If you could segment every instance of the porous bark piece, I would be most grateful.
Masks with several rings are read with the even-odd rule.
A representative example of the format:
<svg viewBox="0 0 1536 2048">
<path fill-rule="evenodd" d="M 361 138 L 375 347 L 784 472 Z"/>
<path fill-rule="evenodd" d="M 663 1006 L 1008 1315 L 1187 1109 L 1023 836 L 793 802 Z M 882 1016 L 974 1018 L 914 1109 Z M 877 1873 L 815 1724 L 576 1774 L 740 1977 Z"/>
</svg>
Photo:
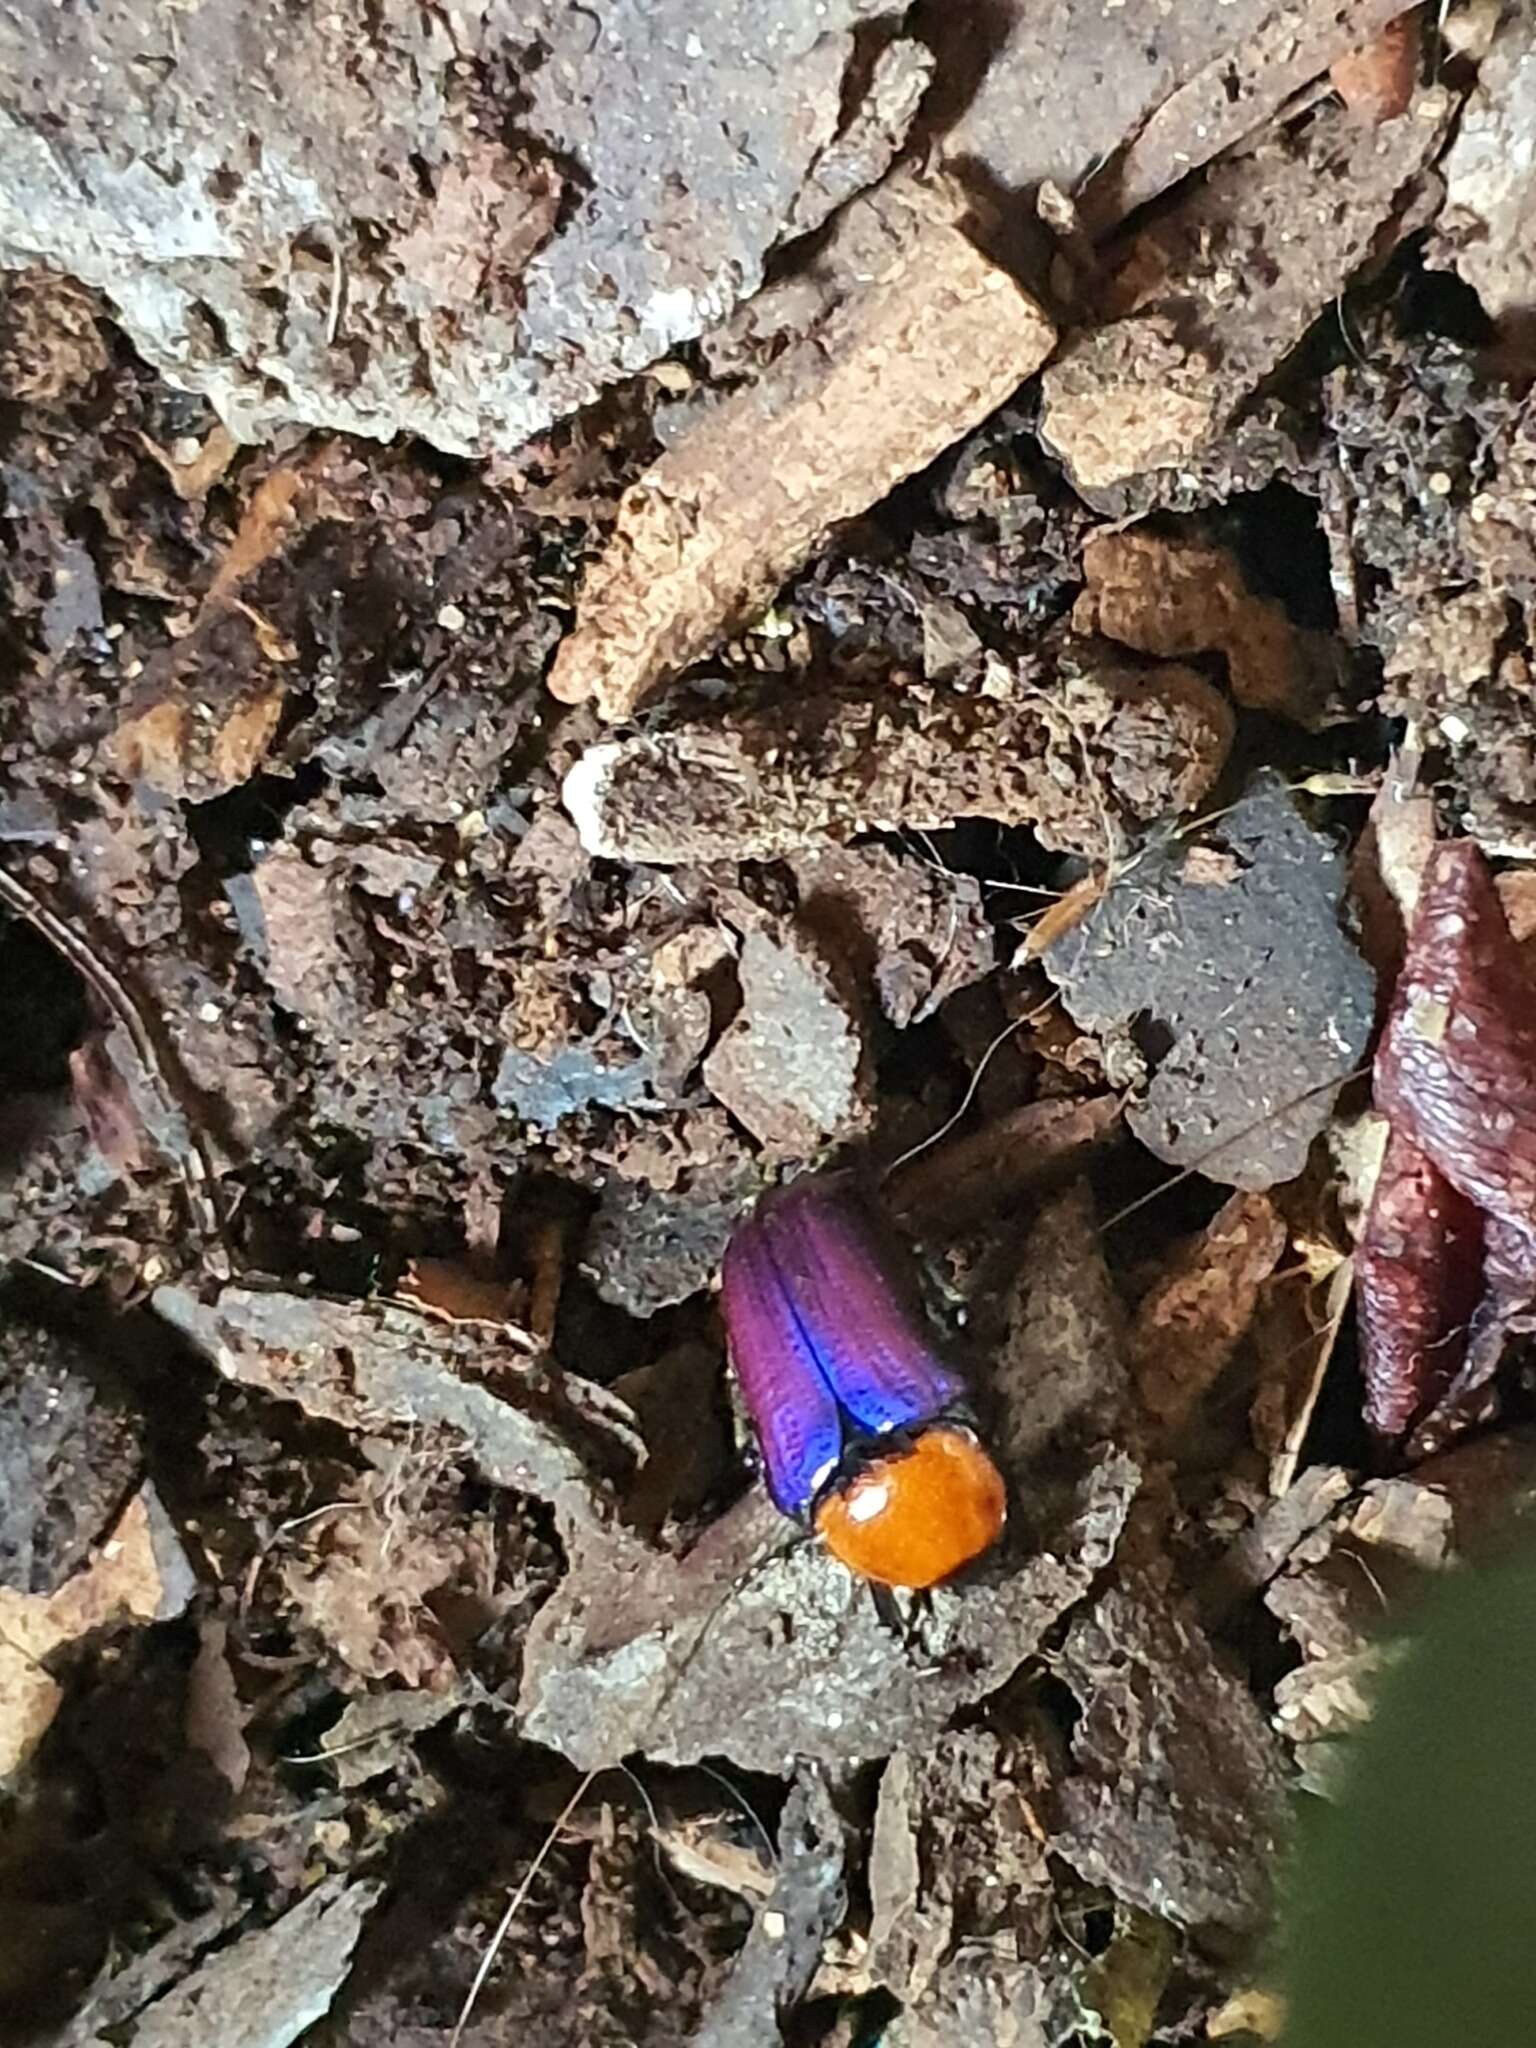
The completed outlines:
<svg viewBox="0 0 1536 2048">
<path fill-rule="evenodd" d="M 663 864 L 778 857 L 818 842 L 876 829 L 939 829 L 967 816 L 1032 827 L 1047 846 L 1105 857 L 1123 851 L 1142 824 L 1190 809 L 1206 796 L 1226 763 L 1235 727 L 1230 706 L 1206 678 L 1174 663 L 1148 669 L 1119 661 L 1095 643 L 1068 644 L 1048 685 L 996 671 L 984 692 L 966 695 L 916 686 L 871 697 L 817 694 L 737 716 L 684 722 L 653 736 L 601 743 L 587 750 L 566 778 L 562 797 L 590 852 L 606 857 Z"/>
<path fill-rule="evenodd" d="M 656 1551 L 619 1528 L 563 1527 L 569 1571 L 530 1626 L 519 1701 L 521 1731 L 584 1767 L 616 1761 L 641 1747 L 655 1759 L 677 1762 L 726 1757 L 748 1771 L 788 1772 L 799 1757 L 846 1764 L 928 1744 L 963 1710 L 995 1692 L 1101 1575 L 1113 1554 L 1141 1474 L 1124 1452 L 1108 1449 L 1052 1486 L 1038 1466 L 1019 1474 L 1002 1551 L 964 1583 L 935 1590 L 920 1659 L 880 1621 L 867 1589 L 816 1543 L 785 1543 L 786 1524 L 758 1492 L 714 1523 L 685 1559 Z"/>
<path fill-rule="evenodd" d="M 1226 422 L 1369 257 L 1391 243 L 1413 182 L 1438 147 L 1450 109 L 1447 94 L 1422 92 L 1402 119 L 1367 128 L 1342 109 L 1320 115 L 1299 142 L 1285 135 L 1213 170 L 1187 199 L 1123 250 L 1116 288 L 1122 316 L 1069 342 L 1043 379 L 1042 438 L 1065 461 L 1074 485 L 1088 493 L 1184 460 Z"/>
<path fill-rule="evenodd" d="M 795 1774 L 778 1828 L 779 1858 L 773 1891 L 755 1921 L 717 2004 L 691 2038 L 694 2048 L 755 2048 L 779 2034 L 778 2016 L 797 2005 L 809 1989 L 825 1945 L 842 1922 L 848 1907 L 845 1871 L 850 1845 L 849 1832 L 836 1807 L 823 1773 L 804 1763 Z"/>
<path fill-rule="evenodd" d="M 1061 1819 L 1053 1847 L 1091 1882 L 1106 1885 L 1120 1899 L 1183 1925 L 1256 1930 L 1267 1918 L 1283 1840 L 1286 1789 L 1280 1747 L 1246 1681 L 1224 1666 L 1191 1610 L 1147 1577 L 1113 1585 L 1069 1631 L 1057 1669 L 1083 1706 L 1073 1741 L 1075 1772 L 1061 1788 Z"/>
<path fill-rule="evenodd" d="M 145 2048 L 192 2048 L 214 2039 L 224 2048 L 287 2048 L 327 2013 L 347 1974 L 359 1937 L 384 1887 L 371 1879 L 351 1884 L 334 1876 L 316 1886 L 271 1925 L 251 1931 L 214 1953 L 174 1988 L 145 2008 L 137 2018 L 133 2038 Z M 86 2048 L 104 2048 L 98 2036 Z"/>
<path fill-rule="evenodd" d="M 1445 160 L 1446 204 L 1439 223 L 1440 241 L 1464 281 L 1476 291 L 1489 315 L 1525 342 L 1536 315 L 1536 166 L 1529 141 L 1536 126 L 1536 25 L 1527 9 L 1511 9 L 1479 66 L 1477 81 Z"/>
<path fill-rule="evenodd" d="M 662 681 L 705 654 L 723 632 L 753 616 L 832 525 L 863 511 L 977 425 L 1039 367 L 1055 341 L 1054 327 L 1039 305 L 971 242 L 960 223 L 961 202 L 947 193 L 909 187 L 861 202 L 883 231 L 884 257 L 872 274 L 863 251 L 868 222 L 847 224 L 847 239 L 861 234 L 858 270 L 825 263 L 826 314 L 749 388 L 717 405 L 631 489 L 621 504 L 616 529 L 585 580 L 575 629 L 557 653 L 549 688 L 566 702 L 592 697 L 603 718 L 621 721 Z"/>
<path fill-rule="evenodd" d="M 809 1158 L 830 1141 L 853 1136 L 868 1124 L 873 1111 L 861 1021 L 813 945 L 791 927 L 777 933 L 754 930 L 744 935 L 738 966 L 743 1007 L 704 1062 L 703 1079 L 712 1092 L 765 1148 L 791 1156 Z"/>
<path fill-rule="evenodd" d="M 368 1007 L 360 964 L 365 957 L 361 933 L 349 907 L 348 876 L 343 865 L 313 865 L 296 845 L 280 844 L 253 867 L 251 879 L 263 922 L 265 976 L 278 1002 L 327 1039 L 343 1039 L 357 1028 Z"/>
<path fill-rule="evenodd" d="M 1129 1077 L 1150 1071 L 1140 1100 L 1127 1111 L 1132 1130 L 1159 1158 L 1236 1187 L 1261 1190 L 1299 1175 L 1313 1139 L 1328 1122 L 1333 1095 L 1362 1057 L 1374 1022 L 1374 978 L 1339 921 L 1347 871 L 1339 848 L 1307 826 L 1278 777 L 1265 775 L 1196 842 L 1146 848 L 1127 884 L 1111 886 L 1099 905 L 1043 955 L 1070 1014 L 1081 1026 L 1107 1035 L 1114 1061 Z"/>
<path fill-rule="evenodd" d="M 882 2048 L 954 2048 L 955 2043 L 988 2043 L 990 2048 L 1047 2048 L 1054 2002 L 1051 1978 L 1045 1966 L 1016 1960 L 1010 1941 L 964 1945 L 943 1965 L 925 1997 L 893 2018 L 881 2035 Z"/>
<path fill-rule="evenodd" d="M 972 1728 L 948 1732 L 924 1755 L 894 1755 L 882 1776 L 870 1846 L 869 1972 L 908 2008 L 926 1996 L 958 1941 L 1007 1928 L 1011 1946 L 1033 1961 L 1043 1957 L 1056 1925 L 1053 1882 L 1033 1805 L 1047 1773 L 1042 1756 L 1016 1736 Z"/>
<path fill-rule="evenodd" d="M 996 1411 L 992 1434 L 999 1451 L 1022 1470 L 1062 1454 L 1065 1447 L 1098 1441 L 1130 1441 L 1134 1401 L 1125 1361 L 1123 1312 L 1106 1260 L 1088 1183 L 1079 1180 L 1053 1197 L 1044 1207 L 1023 1243 L 1004 1307 L 1004 1327 L 992 1369 Z"/>
<path fill-rule="evenodd" d="M 864 95 L 843 128 L 818 156 L 791 211 L 784 235 L 785 240 L 814 232 L 841 206 L 884 176 L 894 161 L 934 75 L 935 55 L 927 43 L 912 37 L 897 37 L 880 50 L 871 67 Z"/>
<path fill-rule="evenodd" d="M 644 1319 L 711 1286 L 735 1224 L 759 1194 L 773 1161 L 755 1156 L 746 1140 L 731 1132 L 724 1111 L 718 1109 L 719 1142 L 711 1151 L 701 1150 L 660 1186 L 648 1176 L 629 1179 L 619 1172 L 609 1177 L 583 1243 L 580 1264 L 602 1298 Z"/>
<path fill-rule="evenodd" d="M 1184 337 L 1175 318 L 1154 312 L 1135 315 L 1090 331 L 1065 346 L 1042 380 L 1041 439 L 1063 459 L 1073 484 L 1083 493 L 1104 490 L 1185 458 L 1216 436 L 1226 412 L 1217 376 L 1214 348 Z"/>
<path fill-rule="evenodd" d="M 1082 564 L 1086 587 L 1074 605 L 1073 628 L 1083 634 L 1098 633 L 1141 652 L 1166 658 L 1214 651 L 1225 655 L 1232 695 L 1240 705 L 1315 726 L 1326 709 L 1330 677 L 1323 638 L 1295 626 L 1278 600 L 1251 592 L 1236 558 L 1224 548 L 1138 529 L 1097 534 L 1084 547 Z"/>
<path fill-rule="evenodd" d="M 856 73 L 856 29 L 877 11 L 872 0 L 782 0 L 736 17 L 677 0 L 613 0 L 598 12 L 544 0 L 421 11 L 400 0 L 352 0 L 296 13 L 280 0 L 188 11 L 172 38 L 148 0 L 115 0 L 62 21 L 44 0 L 23 0 L 0 21 L 0 68 L 13 86 L 0 119 L 0 263 L 65 269 L 106 293 L 135 347 L 178 386 L 205 392 L 237 438 L 256 441 L 295 421 L 386 439 L 411 432 L 460 453 L 509 450 L 713 324 L 755 288 L 811 171 L 838 135 Z"/>
</svg>

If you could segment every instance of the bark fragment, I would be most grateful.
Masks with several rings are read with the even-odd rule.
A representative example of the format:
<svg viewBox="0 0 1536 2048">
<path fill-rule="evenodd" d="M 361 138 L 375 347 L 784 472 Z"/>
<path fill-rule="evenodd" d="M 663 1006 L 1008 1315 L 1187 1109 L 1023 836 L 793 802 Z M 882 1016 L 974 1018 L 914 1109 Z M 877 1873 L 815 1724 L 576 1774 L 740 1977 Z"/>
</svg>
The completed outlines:
<svg viewBox="0 0 1536 2048">
<path fill-rule="evenodd" d="M 840 994 L 826 963 L 792 926 L 779 934 L 750 930 L 743 939 L 739 963 L 743 1007 L 704 1062 L 703 1077 L 709 1088 L 766 1149 L 793 1156 L 811 1157 L 826 1141 L 850 1137 L 868 1124 L 873 1112 L 861 1019 Z"/>
<path fill-rule="evenodd" d="M 1280 1260 L 1286 1244 L 1287 1230 L 1271 1199 L 1261 1193 L 1232 1196 L 1204 1232 L 1178 1249 L 1139 1305 L 1128 1336 L 1127 1359 L 1147 1413 L 1157 1429 L 1174 1430 L 1184 1422 L 1227 1365 L 1252 1321 L 1261 1288 Z"/>
<path fill-rule="evenodd" d="M 967 816 L 1028 825 L 1050 846 L 1113 856 L 1141 823 L 1199 804 L 1224 767 L 1234 731 L 1231 709 L 1216 689 L 1192 669 L 1170 664 L 1146 671 L 1107 657 L 1092 643 L 1067 644 L 1050 687 L 996 669 L 986 690 L 973 696 L 914 688 L 873 697 L 808 695 L 722 723 L 715 717 L 682 723 L 653 736 L 601 743 L 588 749 L 567 776 L 562 796 L 589 852 L 605 857 L 665 864 L 776 857 L 833 837 L 880 828 L 937 829 Z"/>
<path fill-rule="evenodd" d="M 1354 122 L 1344 109 L 1318 118 L 1299 145 L 1284 136 L 1214 169 L 1183 203 L 1122 251 L 1116 289 L 1121 317 L 1070 342 L 1043 378 L 1042 437 L 1062 456 L 1078 489 L 1091 493 L 1186 459 L 1217 430 L 1291 349 L 1364 261 L 1400 233 L 1407 194 L 1437 147 L 1450 106 L 1446 95 L 1425 93 L 1404 118 L 1373 129 Z"/>
<path fill-rule="evenodd" d="M 603 718 L 622 721 L 664 680 L 704 654 L 723 632 L 753 616 L 834 523 L 863 511 L 970 431 L 1040 365 L 1054 341 L 1054 328 L 1040 306 L 966 237 L 956 201 L 911 191 L 864 202 L 885 233 L 884 259 L 875 275 L 840 267 L 839 253 L 864 223 L 845 223 L 827 264 L 826 309 L 813 331 L 779 358 L 752 387 L 722 401 L 627 494 L 607 548 L 587 576 L 575 629 L 559 651 L 549 680 L 552 693 L 570 703 L 592 696 Z"/>
<path fill-rule="evenodd" d="M 1513 338 L 1528 342 L 1536 311 L 1536 178 L 1531 162 L 1529 140 L 1536 117 L 1536 27 L 1523 9 L 1510 12 L 1479 67 L 1478 79 L 1457 134 L 1445 158 L 1446 204 L 1440 231 L 1461 277 L 1478 293 L 1486 310 Z"/>
</svg>

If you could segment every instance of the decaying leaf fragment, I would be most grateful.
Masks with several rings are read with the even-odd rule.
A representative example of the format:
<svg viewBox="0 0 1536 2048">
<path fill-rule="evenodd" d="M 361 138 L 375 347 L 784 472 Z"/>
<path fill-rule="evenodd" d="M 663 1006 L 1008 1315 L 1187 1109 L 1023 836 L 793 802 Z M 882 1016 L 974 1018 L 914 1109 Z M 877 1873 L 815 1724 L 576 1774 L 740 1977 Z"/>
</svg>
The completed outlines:
<svg viewBox="0 0 1536 2048">
<path fill-rule="evenodd" d="M 1054 342 L 1054 327 L 1038 304 L 975 246 L 960 225 L 964 208 L 940 193 L 881 193 L 849 209 L 824 260 L 828 307 L 813 333 L 782 355 L 756 384 L 719 404 L 631 490 L 621 506 L 617 528 L 586 581 L 575 630 L 561 648 L 550 676 L 551 691 L 567 702 L 593 697 L 603 718 L 621 721 L 662 681 L 704 654 L 724 631 L 760 610 L 831 525 L 862 512 L 976 426 L 1038 368 Z M 873 270 L 864 241 L 884 245 Z"/>
<path fill-rule="evenodd" d="M 1408 1128 L 1447 1179 L 1488 1217 L 1488 1278 L 1498 1291 L 1527 1298 L 1536 1285 L 1536 1003 L 1484 856 L 1474 841 L 1462 839 L 1440 847 L 1428 867 L 1407 955 L 1375 1070 L 1376 1101 L 1397 1126 Z"/>
</svg>

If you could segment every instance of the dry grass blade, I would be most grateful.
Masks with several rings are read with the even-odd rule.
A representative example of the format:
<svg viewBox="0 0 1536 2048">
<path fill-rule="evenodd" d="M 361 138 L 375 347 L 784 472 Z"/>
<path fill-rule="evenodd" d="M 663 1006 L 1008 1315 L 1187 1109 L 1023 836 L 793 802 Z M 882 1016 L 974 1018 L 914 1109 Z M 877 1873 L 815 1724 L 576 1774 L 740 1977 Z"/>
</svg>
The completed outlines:
<svg viewBox="0 0 1536 2048">
<path fill-rule="evenodd" d="M 584 1773 L 546 1835 L 523 1878 L 513 1893 L 476 1970 L 450 2036 L 448 2048 L 458 2048 L 485 1983 L 509 1932 L 531 1889 L 566 1825 L 601 1772 L 595 1768 Z"/>
</svg>

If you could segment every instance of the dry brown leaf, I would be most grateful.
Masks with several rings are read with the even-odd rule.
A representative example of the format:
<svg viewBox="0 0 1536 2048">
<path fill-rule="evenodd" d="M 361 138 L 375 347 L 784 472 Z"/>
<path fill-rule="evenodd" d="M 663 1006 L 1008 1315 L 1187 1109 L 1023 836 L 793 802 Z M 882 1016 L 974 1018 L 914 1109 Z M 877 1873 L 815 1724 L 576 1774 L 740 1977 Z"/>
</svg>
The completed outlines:
<svg viewBox="0 0 1536 2048">
<path fill-rule="evenodd" d="M 1334 60 L 1329 72 L 1331 83 L 1352 113 L 1375 125 L 1402 116 L 1410 105 L 1418 75 L 1422 19 L 1420 10 L 1415 9 L 1394 20 L 1372 43 Z"/>
<path fill-rule="evenodd" d="M 396 1290 L 401 1298 L 430 1313 L 440 1314 L 451 1321 L 485 1321 L 513 1324 L 518 1319 L 519 1291 L 513 1283 L 492 1278 L 449 1260 L 419 1257 L 410 1262 Z"/>
<path fill-rule="evenodd" d="M 1126 1356 L 1146 1413 L 1159 1430 L 1179 1428 L 1226 1366 L 1252 1321 L 1261 1288 L 1278 1263 L 1287 1241 L 1286 1226 L 1268 1195 L 1248 1193 L 1232 1196 L 1200 1236 L 1183 1245 L 1139 1304 L 1127 1339 Z"/>
<path fill-rule="evenodd" d="M 758 1846 L 740 1844 L 722 1823 L 705 1818 L 664 1823 L 651 1830 L 653 1840 L 686 1879 L 722 1889 L 749 1900 L 765 1900 L 774 1889 L 775 1871 Z"/>
<path fill-rule="evenodd" d="M 171 450 L 164 449 L 147 434 L 140 431 L 139 438 L 146 450 L 165 471 L 177 495 L 187 502 L 199 502 L 225 475 L 241 447 L 221 423 L 215 425 L 193 456 L 181 460 L 174 450 L 183 445 L 178 441 Z"/>
<path fill-rule="evenodd" d="M 146 1487 L 130 1502 L 95 1559 L 50 1597 L 25 1594 L 0 1586 L 0 1781 L 15 1771 L 35 1749 L 54 1717 L 62 1698 L 61 1688 L 44 1668 L 43 1660 L 60 1648 L 125 1613 L 144 1622 L 158 1618 L 166 1602 L 169 1584 L 156 1540 L 152 1497 Z"/>
<path fill-rule="evenodd" d="M 1295 1479 L 1299 1456 L 1347 1308 L 1353 1284 L 1353 1260 L 1332 1250 L 1333 1268 L 1323 1276 L 1309 1270 L 1289 1273 L 1266 1290 L 1252 1333 L 1259 1364 L 1259 1384 L 1249 1419 L 1254 1439 L 1269 1460 L 1269 1489 L 1276 1499 L 1286 1493 Z"/>
<path fill-rule="evenodd" d="M 250 575 L 281 548 L 294 522 L 294 508 L 304 482 L 303 474 L 293 467 L 281 466 L 270 472 L 258 485 L 244 511 L 230 545 L 218 567 L 204 599 L 205 610 L 223 602 Z"/>
</svg>

